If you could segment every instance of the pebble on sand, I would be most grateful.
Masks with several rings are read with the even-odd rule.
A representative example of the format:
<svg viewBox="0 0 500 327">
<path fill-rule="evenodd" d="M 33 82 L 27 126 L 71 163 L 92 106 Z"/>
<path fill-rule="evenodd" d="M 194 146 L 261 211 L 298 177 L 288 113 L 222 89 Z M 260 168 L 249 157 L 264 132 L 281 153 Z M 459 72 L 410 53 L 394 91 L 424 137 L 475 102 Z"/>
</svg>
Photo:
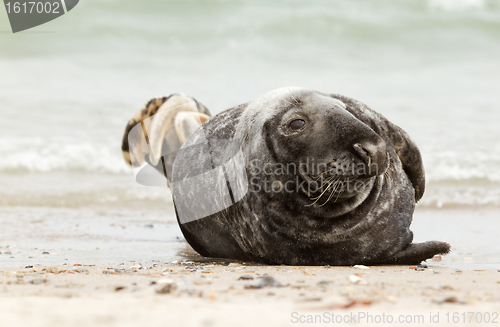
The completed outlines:
<svg viewBox="0 0 500 327">
<path fill-rule="evenodd" d="M 350 275 L 348 278 L 351 283 L 353 284 L 362 285 L 366 285 L 367 283 L 368 282 L 361 277 L 357 275 Z"/>
<path fill-rule="evenodd" d="M 268 286 L 271 287 L 283 287 L 283 285 L 273 277 L 271 276 L 265 276 L 261 278 L 261 280 L 255 285 L 247 285 L 246 284 L 245 289 L 258 289 L 263 288 Z"/>
<path fill-rule="evenodd" d="M 158 294 L 169 294 L 173 292 L 177 289 L 177 285 L 174 283 L 167 283 L 169 284 L 165 284 L 165 285 L 158 288 L 157 288 L 155 292 Z"/>
</svg>

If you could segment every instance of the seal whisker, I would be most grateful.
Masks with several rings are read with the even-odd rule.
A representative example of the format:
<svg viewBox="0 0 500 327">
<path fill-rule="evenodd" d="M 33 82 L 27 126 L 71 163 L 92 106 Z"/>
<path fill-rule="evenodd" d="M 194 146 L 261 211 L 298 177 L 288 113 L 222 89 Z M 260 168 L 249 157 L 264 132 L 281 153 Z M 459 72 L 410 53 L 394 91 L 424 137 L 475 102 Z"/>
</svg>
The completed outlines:
<svg viewBox="0 0 500 327">
<path fill-rule="evenodd" d="M 321 207 L 325 205 L 329 202 L 335 193 L 337 191 L 338 187 L 343 185 L 343 183 L 338 180 L 339 181 L 336 181 L 334 185 L 335 185 L 334 189 L 331 192 L 327 200 L 321 205 L 319 206 Z"/>
<path fill-rule="evenodd" d="M 336 176 L 331 176 L 331 177 L 326 179 L 326 181 L 321 184 L 320 188 L 322 188 L 325 184 L 329 183 L 333 180 L 334 180 Z"/>
<path fill-rule="evenodd" d="M 345 187 L 343 187 L 341 191 L 337 196 L 334 202 L 335 203 L 337 202 L 340 196 L 344 193 L 347 188 Z M 354 178 L 353 178 L 352 182 L 354 182 L 358 181 L 358 177 Z"/>
<path fill-rule="evenodd" d="M 339 186 L 342 186 L 343 184 L 342 182 L 338 182 L 335 187 L 331 192 L 327 200 L 323 205 L 324 205 L 331 200 L 333 196 L 337 191 Z"/>
<path fill-rule="evenodd" d="M 389 172 L 389 170 L 392 171 L 394 171 L 395 165 L 394 167 L 394 163 L 391 159 L 389 162 L 389 164 L 388 171 L 387 169 L 384 173 L 384 176 L 392 183 L 393 181 Z"/>
<path fill-rule="evenodd" d="M 296 105 L 283 98 L 284 99 L 281 99 L 285 101 L 293 106 Z"/>
<path fill-rule="evenodd" d="M 342 176 L 332 176 L 330 179 L 331 182 L 333 179 L 333 183 L 332 181 L 327 188 L 327 190 L 334 186 L 335 184 L 336 183 L 341 180 Z"/>
<path fill-rule="evenodd" d="M 316 197 L 310 198 L 310 200 L 315 200 L 312 204 L 306 205 L 304 206 L 311 206 L 317 203 L 322 196 L 336 183 L 340 180 L 340 177 L 338 177 L 335 181 L 330 183 L 326 189 L 318 196 Z"/>
<path fill-rule="evenodd" d="M 326 193 L 333 183 L 329 184 L 327 188 L 318 196 L 310 198 L 310 200 L 315 200 L 311 205 L 313 205 L 314 204 Z M 310 206 L 310 205 L 306 205 L 306 206 Z"/>
<path fill-rule="evenodd" d="M 336 170 L 336 168 L 331 168 L 333 169 L 330 169 L 324 172 L 317 176 L 316 180 L 320 178 L 321 176 L 325 174 Z"/>
<path fill-rule="evenodd" d="M 324 181 L 323 180 L 320 186 L 319 189 L 324 188 L 322 187 L 326 184 L 328 184 L 337 176 L 332 176 L 328 178 Z M 318 182 L 319 177 L 314 180 L 316 182 Z M 310 199 L 314 199 L 316 198 L 312 198 Z"/>
<path fill-rule="evenodd" d="M 347 188 L 342 184 L 343 187 L 342 187 L 341 191 L 337 196 L 334 202 L 335 203 L 337 202 L 340 196 L 344 193 Z M 358 179 L 356 178 L 354 178 L 353 181 L 354 182 Z"/>
<path fill-rule="evenodd" d="M 389 160 L 389 169 L 392 171 L 394 171 L 395 167 L 394 165 L 394 161 L 393 160 Z"/>
<path fill-rule="evenodd" d="M 384 172 L 383 176 L 384 174 L 384 178 L 385 176 L 392 184 L 392 178 L 390 176 L 388 171 Z"/>
<path fill-rule="evenodd" d="M 288 89 L 292 97 L 296 103 L 297 105 L 301 103 L 293 96 L 293 95 L 289 87 L 288 88 Z"/>
<path fill-rule="evenodd" d="M 326 191 L 330 190 L 331 193 L 330 193 L 329 197 L 326 202 L 328 202 L 332 195 L 333 194 L 334 194 L 340 182 L 341 177 L 339 176 L 334 182 L 329 185 Z"/>
</svg>

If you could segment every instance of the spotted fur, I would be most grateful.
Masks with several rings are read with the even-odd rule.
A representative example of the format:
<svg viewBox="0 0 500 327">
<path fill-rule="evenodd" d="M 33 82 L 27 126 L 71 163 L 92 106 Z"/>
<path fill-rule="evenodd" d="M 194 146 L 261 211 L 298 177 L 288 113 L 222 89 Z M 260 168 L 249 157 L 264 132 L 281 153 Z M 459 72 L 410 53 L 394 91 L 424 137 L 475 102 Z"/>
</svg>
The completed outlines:
<svg viewBox="0 0 500 327">
<path fill-rule="evenodd" d="M 129 166 L 139 167 L 144 162 L 150 162 L 150 149 L 149 145 L 156 143 L 160 147 L 170 144 L 174 144 L 178 146 L 182 145 L 187 137 L 189 137 L 191 132 L 183 133 L 182 128 L 186 125 L 182 122 L 189 121 L 190 115 L 183 115 L 184 119 L 177 119 L 176 124 L 170 128 L 177 133 L 167 131 L 162 135 L 166 138 L 167 134 L 172 138 L 176 138 L 168 141 L 160 140 L 150 140 L 151 135 L 144 133 L 144 138 L 138 136 L 136 139 L 143 143 L 140 147 L 144 152 L 136 154 L 136 157 L 132 157 L 130 152 L 129 135 L 134 127 L 139 124 L 143 124 L 143 129 L 147 130 L 151 130 L 155 121 L 155 115 L 171 102 L 179 103 L 179 101 L 184 103 L 193 102 L 195 103 L 199 118 L 203 122 L 207 120 L 211 117 L 209 110 L 202 104 L 195 99 L 186 95 L 179 93 L 175 93 L 164 97 L 154 98 L 147 102 L 143 108 L 136 112 L 127 124 L 122 141 L 122 154 L 125 161 Z M 153 120 L 147 118 L 153 117 Z M 176 118 L 173 116 L 172 121 Z M 159 163 L 155 162 L 155 166 Z"/>
<path fill-rule="evenodd" d="M 209 180 L 199 179 L 193 187 L 173 189 L 174 200 L 181 229 L 186 239 L 197 252 L 204 256 L 254 261 L 270 264 L 311 265 L 396 264 L 418 263 L 436 254 L 449 252 L 450 244 L 435 241 L 412 244 L 413 236 L 410 227 L 416 203 L 424 193 L 425 177 L 420 151 L 407 133 L 361 102 L 344 96 L 296 88 L 283 88 L 271 92 L 253 101 L 227 110 L 213 117 L 189 138 L 175 160 L 173 170 L 174 182 L 188 181 L 223 164 L 225 176 L 235 176 L 237 167 L 225 164 L 234 153 L 221 139 L 234 140 L 243 154 L 247 171 L 248 185 L 261 186 L 258 190 L 251 191 L 225 209 L 195 220 L 179 216 L 179 212 L 187 212 L 192 207 L 198 212 L 212 212 L 213 202 L 226 202 L 222 192 L 229 187 L 232 198 L 240 185 L 220 183 L 215 185 Z M 264 185 L 283 185 L 291 181 L 292 189 L 302 183 L 315 184 L 308 174 L 298 173 L 275 174 L 261 171 L 251 174 L 253 161 L 271 165 L 293 163 L 299 167 L 305 157 L 333 161 L 339 164 L 367 164 L 366 156 L 356 150 L 357 144 L 364 144 L 364 150 L 371 149 L 368 156 L 376 162 L 381 171 L 355 176 L 367 185 L 364 190 L 337 194 L 337 200 L 329 196 L 337 190 L 330 188 L 330 195 L 301 189 L 294 192 L 264 190 Z M 286 123 L 296 115 L 309 121 L 310 129 L 300 135 L 286 130 Z M 210 201 L 203 201 L 196 189 L 208 190 Z M 327 200 L 325 206 L 310 200 L 319 194 L 319 198 Z M 209 142 L 199 147 L 203 137 Z M 339 174 L 335 178 L 346 178 Z"/>
</svg>

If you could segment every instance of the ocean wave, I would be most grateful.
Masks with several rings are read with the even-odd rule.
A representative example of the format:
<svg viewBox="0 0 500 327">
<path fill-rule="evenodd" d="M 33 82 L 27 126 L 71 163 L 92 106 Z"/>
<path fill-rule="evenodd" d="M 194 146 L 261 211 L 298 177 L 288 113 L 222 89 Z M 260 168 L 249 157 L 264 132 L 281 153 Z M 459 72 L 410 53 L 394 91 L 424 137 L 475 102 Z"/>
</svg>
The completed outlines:
<svg viewBox="0 0 500 327">
<path fill-rule="evenodd" d="M 77 207 L 93 205 L 110 205 L 124 207 L 140 207 L 147 208 L 151 206 L 155 207 L 159 205 L 172 204 L 172 198 L 170 190 L 166 187 L 146 187 L 136 183 L 133 175 L 98 173 L 60 171 L 62 172 L 19 174 L 4 174 L 0 179 L 0 206 L 39 206 L 62 207 Z"/>
<path fill-rule="evenodd" d="M 473 9 L 485 9 L 487 3 L 483 0 L 429 0 L 428 5 L 431 10 L 439 10 L 447 12 L 462 12 Z"/>
<path fill-rule="evenodd" d="M 133 176 L 132 169 L 126 165 L 122 157 L 120 146 L 117 142 L 100 144 L 89 142 L 65 141 L 51 140 L 39 138 L 25 138 L 21 139 L 0 139 L 0 172 L 19 173 L 44 173 L 60 171 L 93 172 L 116 174 L 127 174 Z M 427 183 L 435 185 L 450 183 L 461 183 L 465 185 L 481 185 L 491 183 L 495 184 L 500 183 L 500 153 L 475 151 L 476 152 L 441 152 L 425 154 L 424 161 Z"/>
<path fill-rule="evenodd" d="M 151 187 L 138 184 L 132 174 L 117 174 L 61 171 L 60 172 L 19 174 L 2 174 L 0 178 L 0 206 L 35 206 L 68 207 L 98 206 L 102 205 L 124 207 L 145 208 L 162 207 L 166 205 L 172 205 L 172 196 L 168 187 Z M 426 191 L 418 206 L 425 208 L 438 208 L 461 207 L 488 206 L 500 207 L 500 188 L 498 183 L 490 183 L 484 184 L 431 182 L 427 184 Z"/>
<path fill-rule="evenodd" d="M 25 192 L 21 194 L 17 192 L 0 192 L 0 206 L 31 206 L 64 207 L 109 206 L 125 208 L 139 208 L 148 209 L 174 205 L 170 191 L 167 187 L 146 187 L 140 188 L 134 186 L 130 188 L 115 187 L 90 190 L 74 190 L 70 192 Z M 418 204 L 419 208 L 437 209 L 442 208 L 469 207 L 500 207 L 500 189 L 476 187 L 428 187 L 422 199 Z"/>
<path fill-rule="evenodd" d="M 419 204 L 420 207 L 429 208 L 441 208 L 464 207 L 491 206 L 496 207 L 500 207 L 500 188 L 496 187 L 476 187 L 472 186 L 466 187 L 458 187 L 454 186 L 444 187 L 430 187 L 428 186 L 425 194 Z"/>
<path fill-rule="evenodd" d="M 426 170 L 426 175 L 427 181 L 432 183 L 455 182 L 461 182 L 470 184 L 487 183 L 500 183 L 500 172 L 497 167 L 500 167 L 500 153 L 494 152 L 468 151 L 470 152 L 446 152 L 434 153 L 424 157 L 424 166 Z"/>
<path fill-rule="evenodd" d="M 131 173 L 132 171 L 125 163 L 121 156 L 120 145 L 98 144 L 87 142 L 83 142 L 65 143 L 53 140 L 31 139 L 4 139 L 0 141 L 0 171 L 13 172 L 41 172 L 43 173 L 55 171 L 80 171 L 103 172 L 117 174 L 122 174 Z"/>
</svg>

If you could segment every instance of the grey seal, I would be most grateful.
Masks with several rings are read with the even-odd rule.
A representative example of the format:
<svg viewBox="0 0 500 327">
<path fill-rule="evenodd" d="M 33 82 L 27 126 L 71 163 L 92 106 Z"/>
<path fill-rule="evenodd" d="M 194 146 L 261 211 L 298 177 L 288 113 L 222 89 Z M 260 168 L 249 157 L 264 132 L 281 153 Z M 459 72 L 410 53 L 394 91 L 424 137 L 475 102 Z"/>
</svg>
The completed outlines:
<svg viewBox="0 0 500 327">
<path fill-rule="evenodd" d="M 226 110 L 205 121 L 185 142 L 174 157 L 173 170 L 169 176 L 178 220 L 187 242 L 200 254 L 207 257 L 225 258 L 271 264 L 303 265 L 416 264 L 437 254 L 447 254 L 450 249 L 449 243 L 434 241 L 412 244 L 413 236 L 410 227 L 415 206 L 422 196 L 425 188 L 425 176 L 420 150 L 406 132 L 361 102 L 341 95 L 329 94 L 301 88 L 282 88 L 268 93 L 255 100 Z"/>
</svg>

